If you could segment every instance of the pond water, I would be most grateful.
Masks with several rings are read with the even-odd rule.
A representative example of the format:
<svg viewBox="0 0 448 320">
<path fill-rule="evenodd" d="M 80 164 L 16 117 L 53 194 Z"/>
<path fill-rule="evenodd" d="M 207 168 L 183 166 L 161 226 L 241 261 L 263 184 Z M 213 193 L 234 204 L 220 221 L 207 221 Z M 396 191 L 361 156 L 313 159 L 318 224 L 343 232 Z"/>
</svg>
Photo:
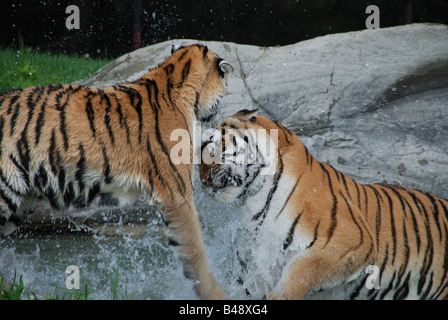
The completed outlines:
<svg viewBox="0 0 448 320">
<path fill-rule="evenodd" d="M 72 272 L 66 273 L 66 268 L 71 265 L 78 266 L 80 275 L 80 291 L 84 291 L 87 284 L 90 299 L 113 299 L 115 277 L 118 269 L 118 286 L 116 291 L 118 299 L 197 299 L 191 281 L 184 278 L 181 264 L 167 244 L 168 242 L 163 232 L 162 220 L 160 214 L 148 209 L 148 214 L 153 216 L 145 226 L 144 232 L 135 237 L 125 228 L 121 235 L 95 235 L 80 233 L 51 234 L 45 235 L 25 234 L 0 241 L 0 272 L 6 281 L 12 281 L 15 274 L 22 277 L 27 290 L 36 293 L 39 299 L 70 296 L 74 293 L 66 288 L 66 281 Z M 232 231 L 236 224 L 235 208 L 218 206 L 203 194 L 196 202 L 201 221 L 208 262 L 217 280 L 228 294 L 231 295 L 233 257 L 231 253 L 231 243 Z M 113 226 L 120 234 L 120 227 Z"/>
</svg>

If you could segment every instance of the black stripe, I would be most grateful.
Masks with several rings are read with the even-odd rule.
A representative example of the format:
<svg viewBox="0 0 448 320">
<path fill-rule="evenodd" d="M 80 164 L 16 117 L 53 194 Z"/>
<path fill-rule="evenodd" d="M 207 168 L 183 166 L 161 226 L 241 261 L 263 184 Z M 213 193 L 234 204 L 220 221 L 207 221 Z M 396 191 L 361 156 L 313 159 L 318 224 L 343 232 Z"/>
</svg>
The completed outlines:
<svg viewBox="0 0 448 320">
<path fill-rule="evenodd" d="M 439 239 L 441 242 L 442 238 L 442 233 L 440 224 L 439 213 L 439 209 L 436 200 L 431 194 L 427 193 L 424 194 L 429 198 L 433 207 L 432 213 L 435 221 L 434 222 L 438 230 L 439 234 Z"/>
<path fill-rule="evenodd" d="M 408 243 L 408 238 L 406 230 L 405 222 L 405 218 L 403 218 L 403 238 L 404 248 L 403 252 L 405 256 L 405 261 L 401 265 L 398 271 L 398 279 L 397 288 L 393 299 L 395 300 L 396 299 L 400 300 L 406 298 L 406 297 L 409 292 L 409 282 L 410 272 L 408 272 L 408 275 L 404 280 L 401 285 L 402 286 L 399 286 L 406 271 L 408 267 L 410 254 L 410 249 Z"/>
<path fill-rule="evenodd" d="M 36 122 L 35 133 L 35 143 L 36 145 L 39 144 L 42 131 L 43 127 L 45 123 L 44 119 L 46 107 L 48 99 L 48 97 L 47 96 L 43 102 L 42 102 L 41 106 L 41 110 L 39 114 Z"/>
<path fill-rule="evenodd" d="M 17 148 L 20 161 L 20 162 L 22 166 L 26 172 L 29 172 L 31 159 L 30 158 L 30 150 L 29 148 L 27 139 L 24 137 L 20 138 L 17 143 Z"/>
<path fill-rule="evenodd" d="M 411 205 L 407 200 L 407 199 L 403 197 L 403 200 L 407 207 L 408 207 L 411 218 L 413 225 L 414 230 L 414 234 L 416 238 L 417 255 L 420 252 L 421 244 L 420 234 L 417 221 L 414 210 L 413 210 Z M 405 189 L 400 189 L 403 190 Z"/>
<path fill-rule="evenodd" d="M 448 254 L 445 254 L 444 257 L 443 263 L 443 267 L 444 273 L 442 281 L 440 282 L 441 284 L 445 283 L 445 285 L 440 287 L 436 297 L 434 298 L 438 298 L 442 293 L 448 286 L 447 275 L 448 277 Z M 443 252 L 448 252 L 448 226 L 446 225 L 445 226 L 444 230 L 445 232 L 444 248 Z M 445 201 L 439 200 L 439 203 L 443 209 L 446 218 L 448 218 L 448 209 L 444 202 Z M 445 224 L 447 220 L 444 220 Z"/>
<path fill-rule="evenodd" d="M 203 58 L 205 58 L 208 52 L 208 47 L 206 46 L 202 46 L 203 48 Z"/>
<path fill-rule="evenodd" d="M 246 196 L 248 192 L 250 187 L 255 180 L 259 175 L 261 170 L 261 167 L 259 166 L 258 165 L 257 170 L 251 178 L 250 180 L 248 179 L 246 179 L 246 183 L 244 187 L 243 188 L 242 187 L 243 191 L 239 196 L 238 194 L 237 199 L 244 198 L 246 198 Z M 249 173 L 249 168 L 253 165 L 249 164 L 248 164 L 245 169 L 246 169 L 246 175 L 250 174 Z"/>
<path fill-rule="evenodd" d="M 19 190 L 15 188 L 14 189 L 14 185 L 12 185 L 8 182 L 7 178 L 4 173 L 1 167 L 0 168 L 0 178 L 3 184 L 13 193 L 17 196 L 20 197 L 24 196 L 23 195 L 20 190 Z"/>
<path fill-rule="evenodd" d="M 179 62 L 185 57 L 188 51 L 189 50 L 184 50 L 178 59 Z"/>
<path fill-rule="evenodd" d="M 101 186 L 99 182 L 94 182 L 92 187 L 90 189 L 88 194 L 88 198 L 87 202 L 89 205 L 92 201 L 98 194 L 100 192 Z"/>
<path fill-rule="evenodd" d="M 13 106 L 16 102 L 21 96 L 22 90 L 20 89 L 21 90 L 15 91 L 15 94 L 10 98 L 8 107 L 7 111 L 7 115 L 10 115 L 12 112 Z"/>
<path fill-rule="evenodd" d="M 93 137 L 96 137 L 96 131 L 94 121 L 94 116 L 95 118 L 94 111 L 89 95 L 85 98 L 87 98 L 87 101 L 85 109 L 89 122 Z"/>
<path fill-rule="evenodd" d="M 11 117 L 10 122 L 10 136 L 12 136 L 14 134 L 16 121 L 19 114 L 20 108 L 20 104 L 18 101 L 15 106 L 15 110 Z"/>
<path fill-rule="evenodd" d="M 376 221 L 375 227 L 376 233 L 377 246 L 379 249 L 379 243 L 380 239 L 379 234 L 380 233 L 382 216 L 381 217 L 382 209 L 381 202 L 383 202 L 382 198 L 378 191 L 374 186 L 370 185 L 365 185 L 365 187 L 367 187 L 372 190 L 377 200 L 377 204 Z M 367 200 L 368 198 L 366 193 L 366 195 L 366 208 L 367 206 Z"/>
<path fill-rule="evenodd" d="M 379 269 L 380 269 L 379 276 L 379 283 L 382 284 L 383 282 L 383 275 L 385 271 L 385 269 L 389 259 L 389 247 L 387 243 L 386 245 L 385 252 L 383 256 L 384 259 Z"/>
<path fill-rule="evenodd" d="M 136 110 L 138 116 L 139 122 L 139 127 L 138 125 L 139 133 L 139 143 L 141 143 L 142 135 L 143 124 L 142 105 L 142 98 L 139 92 L 135 89 L 122 86 L 120 86 L 120 91 L 121 91 L 127 94 L 130 101 L 131 106 Z"/>
<path fill-rule="evenodd" d="M 60 84 L 51 84 L 45 87 L 47 89 L 46 94 L 46 95 L 50 95 L 49 94 L 59 90 L 62 89 L 63 86 Z"/>
<path fill-rule="evenodd" d="M 420 300 L 426 300 L 427 297 L 431 291 L 432 287 L 434 283 L 433 278 L 433 272 L 431 272 L 429 278 L 429 282 L 426 289 L 422 294 L 420 297 Z"/>
<path fill-rule="evenodd" d="M 84 190 L 85 185 L 84 184 L 83 177 L 85 173 L 86 169 L 86 161 L 84 148 L 82 144 L 81 143 L 78 147 L 80 157 L 77 163 L 77 170 L 75 173 L 75 178 L 78 183 L 79 189 L 79 194 L 82 194 Z"/>
<path fill-rule="evenodd" d="M 52 207 L 59 210 L 62 209 L 62 205 L 61 204 L 58 200 L 58 195 L 59 193 L 54 190 L 51 186 L 48 186 L 45 191 L 45 195 L 49 202 Z"/>
<path fill-rule="evenodd" d="M 164 68 L 164 70 L 167 76 L 171 75 L 174 71 L 174 69 L 175 69 L 173 64 L 171 63 L 167 65 Z M 186 51 L 181 55 L 183 56 L 186 52 Z"/>
<path fill-rule="evenodd" d="M 307 249 L 311 248 L 314 244 L 317 239 L 318 235 L 318 230 L 320 223 L 320 219 L 315 226 L 314 231 L 314 235 L 313 239 L 308 245 L 306 248 Z"/>
<path fill-rule="evenodd" d="M 363 191 L 365 202 L 364 200 L 365 210 L 366 216 L 369 212 L 369 204 L 367 190 L 365 186 L 361 184 L 360 185 Z"/>
<path fill-rule="evenodd" d="M 126 117 L 125 118 L 122 111 L 122 107 L 119 101 L 117 101 L 117 112 L 119 115 L 119 122 L 122 129 L 124 127 L 126 132 L 127 142 L 129 144 L 131 143 L 130 138 L 130 132 Z"/>
<path fill-rule="evenodd" d="M 59 169 L 61 162 L 61 157 L 59 152 L 56 148 L 56 138 L 55 129 L 53 129 L 52 132 L 50 140 L 49 153 L 49 158 L 50 166 L 52 173 L 56 176 L 58 175 Z"/>
<path fill-rule="evenodd" d="M 174 239 L 170 237 L 169 239 L 168 237 L 168 245 L 171 246 L 176 247 L 180 246 L 180 243 L 175 240 Z"/>
<path fill-rule="evenodd" d="M 64 202 L 66 206 L 68 206 L 72 200 L 73 200 L 75 196 L 75 192 L 73 187 L 73 183 L 71 182 L 70 181 L 65 189 L 63 196 Z"/>
<path fill-rule="evenodd" d="M 418 294 L 421 295 L 423 289 L 426 282 L 426 278 L 433 261 L 434 250 L 432 242 L 432 237 L 430 228 L 430 224 L 426 208 L 419 198 L 415 195 L 415 191 L 406 190 L 410 195 L 416 206 L 425 217 L 425 222 L 426 236 L 427 244 L 424 256 L 424 260 L 420 272 L 420 278 L 418 284 Z"/>
<path fill-rule="evenodd" d="M 330 174 L 323 164 L 319 163 L 321 168 L 327 176 L 329 186 L 328 186 L 333 198 L 333 205 L 331 211 L 331 223 L 327 236 L 327 240 L 324 246 L 324 247 L 328 244 L 331 239 L 332 235 L 333 235 L 337 225 L 337 219 L 336 215 L 337 211 L 337 199 L 334 193 L 333 186 L 332 188 L 332 183 Z"/>
<path fill-rule="evenodd" d="M 356 221 L 355 217 L 351 208 L 348 200 L 340 193 L 341 196 L 345 202 L 347 208 L 352 220 L 355 224 L 358 229 L 360 234 L 360 238 L 359 243 L 358 245 L 349 249 L 342 255 L 341 255 L 339 259 L 341 259 L 350 252 L 355 250 L 357 249 L 363 244 L 364 240 L 364 234 L 362 229 L 358 222 Z"/>
<path fill-rule="evenodd" d="M 405 204 L 405 200 L 398 190 L 402 190 L 398 187 L 394 186 L 388 186 L 388 190 L 392 191 L 396 197 L 400 202 L 402 211 L 405 217 L 407 217 L 406 209 Z"/>
<path fill-rule="evenodd" d="M 29 186 L 30 183 L 29 178 L 29 174 L 27 170 L 22 166 L 12 154 L 10 154 L 10 159 L 16 167 L 21 173 L 23 178 L 26 185 Z"/>
<path fill-rule="evenodd" d="M 356 181 L 352 181 L 354 185 L 356 190 L 356 194 L 358 202 L 358 206 L 360 210 L 362 210 L 361 207 L 361 197 L 359 187 L 357 182 Z M 365 212 L 367 216 L 367 207 L 365 211 Z"/>
<path fill-rule="evenodd" d="M 66 119 L 65 108 L 68 104 L 68 103 L 70 96 L 69 91 L 68 93 L 69 89 L 68 87 L 65 92 L 60 92 L 56 97 L 56 110 L 59 111 L 60 120 L 59 127 L 63 139 L 64 147 L 65 151 L 67 151 L 69 146 L 69 142 L 66 125 Z M 61 104 L 60 99 L 61 99 L 63 94 L 66 94 L 66 98 L 64 102 L 64 103 Z"/>
<path fill-rule="evenodd" d="M 285 250 L 289 247 L 293 240 L 293 235 L 297 224 L 299 220 L 302 215 L 302 213 L 298 213 L 291 226 L 287 236 L 283 244 L 283 250 Z"/>
<path fill-rule="evenodd" d="M 37 171 L 34 176 L 34 187 L 38 189 L 42 192 L 44 191 L 48 183 L 48 178 L 47 171 L 46 171 L 44 163 L 41 163 L 38 170 Z"/>
<path fill-rule="evenodd" d="M 288 203 L 291 197 L 294 193 L 299 182 L 303 174 L 303 172 L 298 178 L 295 184 L 287 198 L 282 208 L 277 215 L 276 218 L 277 219 L 283 211 Z"/>
<path fill-rule="evenodd" d="M 3 142 L 4 126 L 5 121 L 4 119 L 1 115 L 0 118 L 0 157 L 2 156 L 3 152 Z"/>
<path fill-rule="evenodd" d="M 352 200 L 352 196 L 351 198 L 350 192 L 347 185 L 346 177 L 345 175 L 341 173 L 342 179 L 343 184 L 346 192 L 350 200 Z M 340 171 L 335 170 L 338 172 Z"/>
<path fill-rule="evenodd" d="M 387 287 L 382 293 L 379 298 L 381 300 L 383 300 L 388 293 L 393 289 L 394 283 L 396 279 L 396 271 L 394 271 L 393 274 L 393 276 L 389 283 Z"/>
<path fill-rule="evenodd" d="M 110 175 L 111 171 L 109 162 L 109 158 L 108 158 L 105 146 L 102 147 L 103 161 L 104 161 L 103 168 L 103 173 L 105 177 L 105 181 L 106 183 L 110 183 L 112 181 L 113 177 Z"/>
<path fill-rule="evenodd" d="M 25 170 L 28 172 L 30 168 L 30 151 L 28 142 L 27 137 L 28 128 L 34 113 L 34 104 L 31 93 L 35 92 L 31 92 L 27 100 L 28 118 L 24 128 L 21 133 L 21 137 L 17 143 L 17 147 L 21 163 Z M 40 99 L 41 98 L 37 98 L 36 101 Z"/>
<path fill-rule="evenodd" d="M 189 74 L 190 73 L 191 59 L 189 59 L 185 64 L 182 70 L 182 76 L 181 81 L 178 86 L 181 87 L 183 83 Z"/>
<path fill-rule="evenodd" d="M 387 191 L 390 188 L 381 187 L 380 190 L 385 194 L 388 201 L 389 206 L 389 210 L 391 229 L 391 235 L 393 248 L 392 249 L 392 260 L 391 264 L 393 265 L 395 261 L 396 255 L 397 244 L 396 231 L 394 215 L 394 211 L 393 202 L 390 196 Z"/>
<path fill-rule="evenodd" d="M 443 275 L 442 279 L 439 283 L 439 289 L 432 295 L 431 299 L 438 299 L 442 293 L 445 293 L 445 300 L 447 297 L 446 295 L 448 292 L 445 292 L 448 286 L 448 278 L 447 280 L 448 272 L 448 254 L 445 254 L 443 260 Z M 441 252 L 448 252 L 448 229 L 446 225 L 445 225 L 444 229 L 445 233 L 445 238 L 443 251 Z M 447 207 L 443 204 L 443 202 L 439 200 L 439 202 L 444 210 L 445 214 L 448 218 L 448 211 Z"/>
<path fill-rule="evenodd" d="M 125 120 L 123 115 L 122 108 L 122 107 L 119 101 L 117 101 L 117 106 L 116 110 L 119 116 L 119 123 L 121 128 L 123 128 L 124 124 L 124 120 Z"/>
<path fill-rule="evenodd" d="M 401 286 L 397 288 L 395 293 L 393 297 L 393 300 L 401 300 L 406 299 L 407 295 L 408 295 L 410 290 L 409 287 L 409 281 L 411 273 L 409 272 L 403 282 Z"/>
<path fill-rule="evenodd" d="M 270 190 L 266 201 L 264 206 L 261 211 L 256 214 L 252 217 L 252 221 L 258 220 L 261 216 L 262 217 L 258 225 L 257 229 L 258 231 L 258 227 L 262 225 L 269 210 L 272 198 L 277 189 L 279 182 L 283 172 L 283 163 L 282 159 L 279 154 L 278 156 L 279 161 L 278 163 L 278 167 L 274 177 L 273 184 L 273 185 Z"/>
<path fill-rule="evenodd" d="M 193 108 L 194 108 L 194 110 L 196 117 L 197 118 L 199 119 L 198 115 L 199 113 L 199 99 L 200 97 L 199 92 L 196 92 L 195 100 Z"/>
<path fill-rule="evenodd" d="M 64 193 L 65 189 L 66 172 L 64 167 L 63 166 L 59 166 L 58 179 L 59 189 L 62 195 Z"/>
<path fill-rule="evenodd" d="M 365 284 L 366 281 L 369 276 L 368 274 L 365 274 L 361 279 L 357 287 L 354 288 L 352 292 L 349 299 L 352 300 L 356 299 L 359 295 L 362 288 L 364 288 Z M 374 290 L 373 288 L 372 290 Z"/>
</svg>

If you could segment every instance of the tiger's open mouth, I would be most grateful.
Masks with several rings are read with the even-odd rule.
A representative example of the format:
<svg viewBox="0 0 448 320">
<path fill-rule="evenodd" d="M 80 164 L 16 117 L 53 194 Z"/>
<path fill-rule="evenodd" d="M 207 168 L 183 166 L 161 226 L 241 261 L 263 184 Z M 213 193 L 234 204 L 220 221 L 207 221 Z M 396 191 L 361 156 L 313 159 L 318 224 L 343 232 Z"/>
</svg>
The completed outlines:
<svg viewBox="0 0 448 320">
<path fill-rule="evenodd" d="M 214 175 L 214 177 L 212 172 L 209 173 L 206 178 L 202 180 L 203 184 L 212 188 L 215 192 L 221 189 L 231 187 L 238 187 L 242 185 L 243 184 L 243 180 L 241 176 L 237 175 L 233 175 L 229 172 L 225 171 L 226 172 L 221 172 Z"/>
</svg>

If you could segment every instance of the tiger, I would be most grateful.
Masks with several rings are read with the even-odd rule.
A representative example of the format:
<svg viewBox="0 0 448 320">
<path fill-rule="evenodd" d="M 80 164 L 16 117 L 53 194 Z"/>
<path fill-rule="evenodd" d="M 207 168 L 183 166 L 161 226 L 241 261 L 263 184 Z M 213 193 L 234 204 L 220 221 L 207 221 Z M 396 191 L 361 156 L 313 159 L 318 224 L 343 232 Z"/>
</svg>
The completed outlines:
<svg viewBox="0 0 448 320">
<path fill-rule="evenodd" d="M 228 75 L 233 69 L 230 63 L 221 58 L 204 45 L 197 44 L 188 46 L 172 46 L 171 54 L 165 61 L 150 69 L 141 78 L 126 84 L 119 84 L 101 89 L 72 84 L 64 85 L 59 84 L 12 90 L 0 94 L 0 234 L 3 239 L 12 233 L 30 214 L 37 201 L 42 201 L 57 210 L 83 209 L 98 206 L 126 207 L 132 205 L 140 195 L 148 205 L 157 205 L 165 222 L 169 245 L 173 248 L 182 263 L 186 278 L 193 279 L 196 294 L 203 299 L 225 299 L 225 294 L 216 281 L 207 264 L 199 220 L 193 198 L 192 178 L 194 169 L 193 162 L 174 164 L 170 159 L 170 150 L 177 142 L 170 139 L 171 132 L 176 129 L 183 129 L 191 133 L 194 121 L 209 121 L 217 115 L 219 102 L 226 90 Z"/>
<path fill-rule="evenodd" d="M 223 119 L 216 128 L 203 134 L 202 153 L 199 175 L 205 192 L 217 201 L 239 207 L 237 215 L 238 227 L 233 233 L 234 285 L 239 288 L 234 295 L 239 298 L 271 299 L 448 299 L 448 201 L 435 195 L 402 186 L 383 184 L 361 184 L 326 163 L 316 160 L 297 136 L 281 124 L 257 114 L 257 110 L 242 110 L 232 116 Z M 257 133 L 264 133 L 270 140 Z"/>
</svg>

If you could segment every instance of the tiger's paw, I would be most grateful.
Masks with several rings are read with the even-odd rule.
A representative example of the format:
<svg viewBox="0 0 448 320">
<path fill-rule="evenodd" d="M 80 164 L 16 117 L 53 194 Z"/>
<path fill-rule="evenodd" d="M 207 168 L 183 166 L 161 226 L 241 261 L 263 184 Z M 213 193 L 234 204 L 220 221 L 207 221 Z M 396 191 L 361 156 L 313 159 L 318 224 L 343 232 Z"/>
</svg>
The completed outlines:
<svg viewBox="0 0 448 320">
<path fill-rule="evenodd" d="M 224 292 L 220 287 L 215 281 L 213 281 L 208 285 L 204 285 L 199 282 L 197 282 L 196 289 L 197 294 L 203 299 L 212 300 L 226 300 L 227 298 Z"/>
</svg>

